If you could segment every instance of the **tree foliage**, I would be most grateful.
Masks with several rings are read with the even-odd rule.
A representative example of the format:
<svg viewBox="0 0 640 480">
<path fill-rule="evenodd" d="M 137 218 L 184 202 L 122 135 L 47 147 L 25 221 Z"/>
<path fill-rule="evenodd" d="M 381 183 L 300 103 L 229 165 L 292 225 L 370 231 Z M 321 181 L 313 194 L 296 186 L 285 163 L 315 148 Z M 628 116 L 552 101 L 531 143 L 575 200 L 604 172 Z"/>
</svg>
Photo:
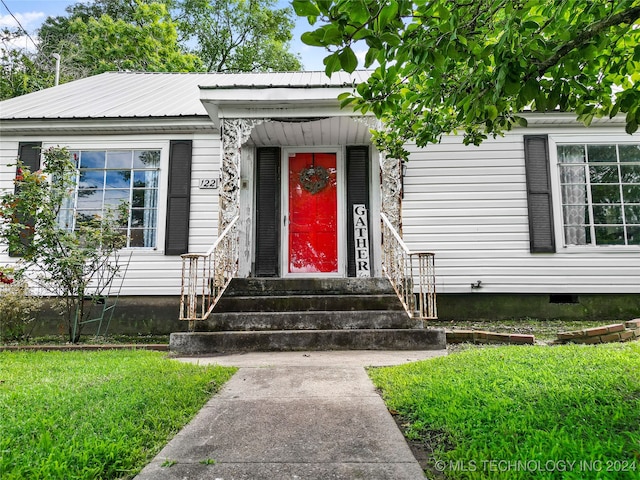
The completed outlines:
<svg viewBox="0 0 640 480">
<path fill-rule="evenodd" d="M 40 43 L 40 51 L 44 56 L 49 56 L 53 53 L 64 53 L 60 48 L 62 43 L 77 39 L 71 31 L 70 24 L 74 21 L 79 20 L 86 23 L 92 18 L 97 19 L 105 15 L 118 20 L 133 22 L 135 13 L 139 4 L 158 3 L 167 4 L 161 0 L 95 0 L 91 3 L 76 3 L 66 7 L 67 16 L 46 17 L 38 32 Z"/>
<path fill-rule="evenodd" d="M 54 52 L 61 56 L 60 79 L 62 83 L 106 71 L 125 70 L 150 71 L 212 71 L 221 72 L 298 70 L 302 68 L 300 58 L 290 51 L 293 26 L 293 11 L 290 7 L 278 8 L 275 0 L 93 0 L 89 2 L 79 1 L 66 8 L 67 15 L 48 17 L 39 28 L 37 41 L 39 45 L 37 52 L 14 50 L 6 40 L 1 50 L 3 75 L 0 79 L 0 100 L 52 86 L 54 82 Z M 6 32 L 3 38 L 9 38 L 10 32 Z"/>
<path fill-rule="evenodd" d="M 54 80 L 54 76 L 53 71 L 50 67 L 51 62 L 46 62 L 45 68 L 39 63 L 37 58 L 21 50 L 10 47 L 11 41 L 21 35 L 18 31 L 4 28 L 0 33 L 0 40 L 2 43 L 2 48 L 0 48 L 0 100 L 17 96 L 27 93 L 45 88 L 53 84 Z"/>
<path fill-rule="evenodd" d="M 178 35 L 176 25 L 171 19 L 165 6 L 158 3 L 139 4 L 133 14 L 131 22 L 120 19 L 114 19 L 105 13 L 98 19 L 91 17 L 86 22 L 77 17 L 70 24 L 70 32 L 77 35 L 78 43 L 77 51 L 71 58 L 81 68 L 87 69 L 86 76 L 109 71 L 122 71 L 126 70 L 160 72 L 184 72 L 200 70 L 200 60 L 196 55 L 184 53 L 178 43 Z"/>
<path fill-rule="evenodd" d="M 0 238 L 13 253 L 22 256 L 16 266 L 17 273 L 61 300 L 61 308 L 71 342 L 77 342 L 80 337 L 82 323 L 90 313 L 90 306 L 96 303 L 118 274 L 119 270 L 117 251 L 127 243 L 121 228 L 127 206 L 122 205 L 119 211 L 110 212 L 81 222 L 72 230 L 59 219 L 60 210 L 73 198 L 76 182 L 76 166 L 66 148 L 50 148 L 43 153 L 45 169 L 32 172 L 18 161 L 17 165 L 14 191 L 6 191 L 0 198 Z"/>
<path fill-rule="evenodd" d="M 575 112 L 578 119 L 588 125 L 596 118 L 625 114 L 627 133 L 636 132 L 640 119 L 640 0 L 453 0 L 418 1 L 390 0 L 382 2 L 370 0 L 296 1 L 292 3 L 298 15 L 305 16 L 316 29 L 303 34 L 302 40 L 310 45 L 330 48 L 324 62 L 328 75 L 341 69 L 351 73 L 359 64 L 355 51 L 358 44 L 366 48 L 365 67 L 378 65 L 368 82 L 357 87 L 357 93 L 341 97 L 344 105 L 350 104 L 362 112 L 372 112 L 388 126 L 386 131 L 377 132 L 375 139 L 379 146 L 394 156 L 405 159 L 407 153 L 402 146 L 407 141 L 414 141 L 420 146 L 437 141 L 445 134 L 463 130 L 466 144 L 478 144 L 489 135 L 499 135 L 517 125 L 527 124 L 519 113 L 529 109 L 540 112 L 555 110 Z"/>
<path fill-rule="evenodd" d="M 168 12 L 174 0 L 94 0 L 89 3 L 81 2 L 70 5 L 66 8 L 67 16 L 47 17 L 38 30 L 39 47 L 34 56 L 39 64 L 45 65 L 52 54 L 57 53 L 61 56 L 60 81 L 64 82 L 86 77 L 96 71 L 117 70 L 116 66 L 122 63 L 142 64 L 144 60 L 137 62 L 137 55 L 132 50 L 131 40 L 126 37 L 130 30 L 136 30 L 135 37 L 140 38 L 145 32 L 151 35 L 149 39 L 143 39 L 147 46 L 155 44 L 164 36 L 173 37 L 176 25 L 171 23 L 160 24 L 169 18 Z M 125 43 L 121 50 L 127 50 L 126 58 L 122 61 L 112 58 L 109 62 L 101 58 L 101 51 L 95 52 L 97 43 L 106 43 L 107 39 Z M 119 53 L 119 45 L 110 44 L 108 47 L 112 55 Z M 156 4 L 164 6 L 166 10 L 161 12 L 150 4 Z M 169 38 L 173 51 L 177 51 L 173 39 Z M 94 37 L 104 32 L 108 35 L 101 39 Z M 142 65 L 137 65 L 139 70 L 145 70 Z M 149 12 L 150 7 L 154 12 Z"/>
<path fill-rule="evenodd" d="M 195 52 L 202 58 L 206 70 L 218 72 L 231 71 L 276 71 L 299 70 L 301 66 L 300 59 L 288 50 L 294 24 L 290 8 L 275 8 L 275 0 L 181 0 L 179 4 L 179 24 L 186 41 L 195 41 L 196 45 Z"/>
</svg>

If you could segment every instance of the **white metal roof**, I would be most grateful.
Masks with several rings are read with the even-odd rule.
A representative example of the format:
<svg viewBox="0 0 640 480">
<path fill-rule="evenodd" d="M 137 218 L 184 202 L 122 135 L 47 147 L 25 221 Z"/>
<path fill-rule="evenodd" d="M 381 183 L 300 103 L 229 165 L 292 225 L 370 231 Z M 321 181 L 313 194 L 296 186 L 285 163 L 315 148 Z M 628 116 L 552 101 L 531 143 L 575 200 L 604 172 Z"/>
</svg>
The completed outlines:
<svg viewBox="0 0 640 480">
<path fill-rule="evenodd" d="M 83 119 L 206 116 L 207 112 L 201 103 L 200 88 L 225 90 L 236 89 L 246 91 L 254 89 L 289 88 L 293 89 L 308 88 L 346 88 L 366 80 L 371 72 L 361 71 L 350 75 L 343 72 L 334 73 L 329 79 L 323 72 L 293 72 L 261 73 L 165 73 L 109 72 L 75 81 L 0 102 L 0 120 L 27 119 Z"/>
</svg>

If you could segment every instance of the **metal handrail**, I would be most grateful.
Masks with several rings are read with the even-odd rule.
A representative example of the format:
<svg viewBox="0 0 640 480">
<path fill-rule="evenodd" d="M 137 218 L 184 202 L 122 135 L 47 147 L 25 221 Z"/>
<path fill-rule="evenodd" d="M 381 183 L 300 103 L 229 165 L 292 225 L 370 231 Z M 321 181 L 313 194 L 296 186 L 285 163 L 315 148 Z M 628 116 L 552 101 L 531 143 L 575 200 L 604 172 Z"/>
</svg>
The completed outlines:
<svg viewBox="0 0 640 480">
<path fill-rule="evenodd" d="M 410 317 L 424 320 L 437 319 L 434 260 L 435 254 L 431 252 L 419 251 L 411 251 L 404 242 L 385 214 L 381 212 L 383 253 L 382 266 L 383 273 L 389 280 Z"/>
<path fill-rule="evenodd" d="M 237 215 L 227 226 L 205 254 L 182 254 L 182 280 L 179 319 L 189 321 L 191 330 L 195 321 L 207 319 L 233 277 L 238 273 L 238 230 L 237 223 L 239 218 Z"/>
</svg>

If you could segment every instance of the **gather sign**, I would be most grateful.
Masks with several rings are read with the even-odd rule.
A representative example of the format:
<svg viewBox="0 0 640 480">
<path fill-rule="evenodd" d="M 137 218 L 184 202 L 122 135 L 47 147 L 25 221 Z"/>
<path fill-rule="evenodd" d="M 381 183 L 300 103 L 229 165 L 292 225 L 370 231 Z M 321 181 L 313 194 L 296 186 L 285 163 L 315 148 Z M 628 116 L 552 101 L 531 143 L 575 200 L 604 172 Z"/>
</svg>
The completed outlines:
<svg viewBox="0 0 640 480">
<path fill-rule="evenodd" d="M 354 233 L 356 277 L 371 277 L 370 267 L 369 238 L 367 214 L 367 210 L 365 204 L 353 204 Z"/>
</svg>

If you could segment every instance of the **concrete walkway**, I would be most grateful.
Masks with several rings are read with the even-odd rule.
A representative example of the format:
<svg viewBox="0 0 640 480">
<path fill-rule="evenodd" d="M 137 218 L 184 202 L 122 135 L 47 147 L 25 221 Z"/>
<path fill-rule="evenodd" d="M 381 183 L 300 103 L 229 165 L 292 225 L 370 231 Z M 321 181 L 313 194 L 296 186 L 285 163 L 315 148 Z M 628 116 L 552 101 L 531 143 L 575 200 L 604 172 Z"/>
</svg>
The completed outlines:
<svg viewBox="0 0 640 480">
<path fill-rule="evenodd" d="M 423 478 L 423 472 L 366 373 L 364 366 L 394 365 L 444 355 L 445 351 L 396 352 L 382 351 L 341 351 L 337 352 L 284 352 L 223 355 L 213 357 L 181 359 L 188 362 L 240 366 L 239 370 L 220 392 L 211 399 L 196 416 L 158 455 L 135 479 L 140 480 L 191 480 L 208 479 L 231 480 L 278 480 L 282 479 L 319 480 L 339 479 L 396 480 L 415 480 Z"/>
</svg>

